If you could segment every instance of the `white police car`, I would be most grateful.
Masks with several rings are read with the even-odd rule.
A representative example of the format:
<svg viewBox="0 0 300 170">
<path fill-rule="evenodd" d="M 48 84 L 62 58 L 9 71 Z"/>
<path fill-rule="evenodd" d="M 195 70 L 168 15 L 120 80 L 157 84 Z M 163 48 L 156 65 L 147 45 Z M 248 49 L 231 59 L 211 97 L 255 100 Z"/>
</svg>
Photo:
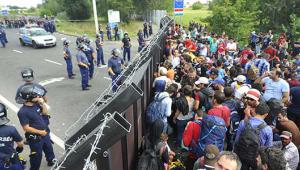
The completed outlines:
<svg viewBox="0 0 300 170">
<path fill-rule="evenodd" d="M 19 39 L 21 46 L 30 45 L 34 48 L 45 47 L 53 46 L 52 47 L 56 46 L 56 38 L 52 35 L 44 30 L 43 28 L 35 27 L 23 27 L 25 28 L 21 28 L 19 32 L 20 36 Z"/>
</svg>

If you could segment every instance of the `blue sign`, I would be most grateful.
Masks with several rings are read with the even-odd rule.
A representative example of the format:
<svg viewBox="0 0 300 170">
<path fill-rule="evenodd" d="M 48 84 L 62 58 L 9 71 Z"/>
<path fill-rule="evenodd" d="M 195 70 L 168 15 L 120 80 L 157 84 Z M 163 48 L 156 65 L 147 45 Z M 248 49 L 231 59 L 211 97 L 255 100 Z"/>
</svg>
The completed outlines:
<svg viewBox="0 0 300 170">
<path fill-rule="evenodd" d="M 184 7 L 184 0 L 174 0 L 174 9 L 178 9 L 179 8 L 183 9 Z"/>
<path fill-rule="evenodd" d="M 1 14 L 4 16 L 8 16 L 9 13 L 8 10 L 1 10 Z"/>
</svg>

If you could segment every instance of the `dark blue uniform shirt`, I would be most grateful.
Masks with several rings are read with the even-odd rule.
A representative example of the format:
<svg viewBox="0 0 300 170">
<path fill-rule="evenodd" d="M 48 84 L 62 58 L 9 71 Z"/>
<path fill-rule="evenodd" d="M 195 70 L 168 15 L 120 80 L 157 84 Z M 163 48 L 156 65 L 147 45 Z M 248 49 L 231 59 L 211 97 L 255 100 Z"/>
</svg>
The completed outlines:
<svg viewBox="0 0 300 170">
<path fill-rule="evenodd" d="M 111 57 L 108 61 L 108 67 L 111 67 L 114 73 L 116 74 L 120 74 L 122 71 L 122 64 L 124 64 L 124 60 L 122 58 L 118 57 Z"/>
<path fill-rule="evenodd" d="M 8 125 L 3 125 L 1 126 L 0 127 L 0 160 L 1 160 L 5 159 L 3 158 L 8 156 L 10 157 L 13 153 L 15 151 L 14 146 L 14 142 L 20 142 L 22 141 L 22 137 L 20 135 L 17 131 L 15 127 Z"/>
<path fill-rule="evenodd" d="M 101 43 L 100 39 L 96 39 L 95 41 L 96 47 L 97 50 L 101 48 L 103 47 L 99 44 Z"/>
<path fill-rule="evenodd" d="M 85 64 L 88 64 L 88 60 L 87 57 L 84 52 L 80 51 L 79 51 L 76 56 L 78 63 L 81 62 Z"/>
<path fill-rule="evenodd" d="M 68 49 L 70 48 L 64 47 L 64 51 L 67 55 L 67 59 L 71 59 L 71 51 Z"/>
<path fill-rule="evenodd" d="M 39 104 L 35 104 L 32 106 L 27 106 L 23 105 L 20 109 L 18 113 L 18 117 L 21 125 L 23 126 L 28 124 L 29 126 L 39 130 L 46 130 L 47 128 L 47 126 L 41 114 L 41 108 Z"/>
</svg>

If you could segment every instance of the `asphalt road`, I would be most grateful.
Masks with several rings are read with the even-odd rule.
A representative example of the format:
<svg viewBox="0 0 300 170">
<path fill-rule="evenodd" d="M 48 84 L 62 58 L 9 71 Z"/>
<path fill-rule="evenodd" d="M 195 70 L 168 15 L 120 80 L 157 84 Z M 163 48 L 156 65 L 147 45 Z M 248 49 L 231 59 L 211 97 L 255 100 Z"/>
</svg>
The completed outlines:
<svg viewBox="0 0 300 170">
<path fill-rule="evenodd" d="M 19 123 L 16 113 L 21 105 L 16 104 L 14 100 L 16 89 L 23 83 L 19 72 L 26 67 L 30 67 L 34 70 L 35 82 L 44 84 L 48 92 L 47 95 L 49 99 L 48 104 L 51 107 L 49 111 L 51 115 L 50 124 L 50 129 L 54 135 L 53 139 L 55 143 L 54 148 L 57 159 L 61 156 L 64 151 L 62 147 L 65 136 L 65 130 L 80 117 L 80 116 L 98 97 L 111 83 L 111 81 L 107 73 L 107 68 L 95 68 L 95 77 L 89 82 L 92 86 L 90 91 L 81 91 L 81 78 L 75 57 L 76 51 L 75 44 L 75 37 L 72 37 L 56 33 L 54 34 L 57 39 L 57 47 L 49 48 L 34 49 L 28 46 L 22 47 L 19 42 L 18 37 L 18 30 L 13 29 L 11 30 L 6 30 L 7 36 L 9 42 L 6 48 L 0 48 L 0 101 L 8 105 L 8 116 L 11 120 L 10 124 L 14 124 L 17 128 L 20 134 L 25 135 Z M 76 76 L 73 80 L 67 78 L 66 65 L 63 56 L 62 38 L 66 38 L 71 41 L 70 47 L 73 58 L 73 69 Z M 106 63 L 110 56 L 111 49 L 116 47 L 121 48 L 121 42 L 110 41 L 112 42 L 104 41 L 104 53 Z M 137 40 L 133 40 L 132 57 L 137 53 Z M 24 146 L 27 148 L 22 155 L 25 159 L 29 160 L 28 155 L 29 151 L 28 146 Z M 41 169 L 51 169 L 46 166 L 46 161 L 44 159 Z M 92 43 L 95 46 L 94 40 Z"/>
</svg>

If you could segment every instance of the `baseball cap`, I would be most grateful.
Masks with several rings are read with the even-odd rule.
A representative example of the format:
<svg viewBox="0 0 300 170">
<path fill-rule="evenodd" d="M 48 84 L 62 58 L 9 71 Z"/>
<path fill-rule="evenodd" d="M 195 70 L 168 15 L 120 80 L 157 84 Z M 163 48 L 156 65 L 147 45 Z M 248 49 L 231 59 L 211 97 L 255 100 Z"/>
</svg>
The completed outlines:
<svg viewBox="0 0 300 170">
<path fill-rule="evenodd" d="M 4 104 L 0 103 L 0 125 L 5 125 L 6 124 L 10 121 L 7 117 L 7 113 L 6 108 Z"/>
<path fill-rule="evenodd" d="M 255 89 L 251 89 L 247 92 L 246 97 L 253 99 L 257 101 L 259 101 L 260 97 L 260 95 L 261 95 L 259 91 Z"/>
<path fill-rule="evenodd" d="M 219 84 L 224 86 L 225 85 L 225 81 L 221 78 L 216 78 L 213 82 L 212 80 L 212 84 Z"/>
<path fill-rule="evenodd" d="M 213 145 L 214 144 L 210 144 L 206 146 L 204 150 L 204 157 L 205 165 L 214 166 L 215 162 L 216 164 L 217 158 L 220 152 L 217 146 Z"/>
<path fill-rule="evenodd" d="M 240 75 L 238 76 L 233 80 L 243 83 L 247 82 L 246 81 L 246 77 L 244 75 Z"/>
<path fill-rule="evenodd" d="M 196 85 L 203 84 L 209 84 L 209 82 L 208 78 L 204 77 L 200 77 L 195 83 Z"/>
<path fill-rule="evenodd" d="M 280 136 L 282 138 L 288 139 L 292 138 L 292 133 L 288 131 L 283 131 Z"/>
<path fill-rule="evenodd" d="M 164 67 L 160 67 L 159 70 L 160 75 L 164 76 L 167 75 L 167 69 Z"/>
</svg>

